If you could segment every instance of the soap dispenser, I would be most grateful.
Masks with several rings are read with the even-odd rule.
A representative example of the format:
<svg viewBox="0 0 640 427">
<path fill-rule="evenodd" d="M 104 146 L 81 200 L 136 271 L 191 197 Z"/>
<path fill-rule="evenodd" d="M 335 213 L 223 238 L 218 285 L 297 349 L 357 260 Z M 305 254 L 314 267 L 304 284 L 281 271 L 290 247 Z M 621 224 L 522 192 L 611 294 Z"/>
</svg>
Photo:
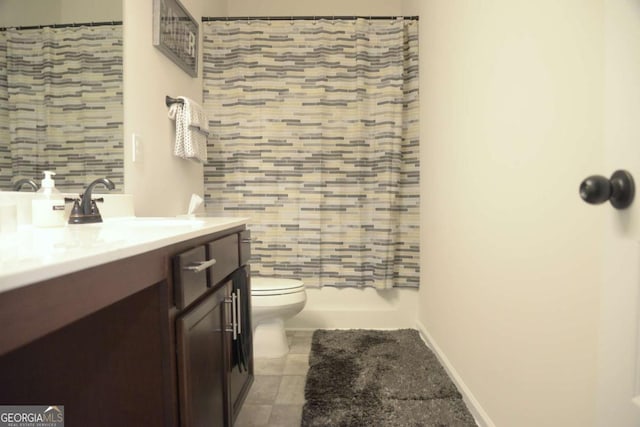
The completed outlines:
<svg viewBox="0 0 640 427">
<path fill-rule="evenodd" d="M 55 173 L 51 171 L 44 171 L 44 178 L 41 182 L 41 187 L 32 201 L 32 224 L 37 227 L 57 227 L 65 225 L 65 204 L 64 199 L 60 192 L 55 187 L 55 183 L 52 177 Z"/>
</svg>

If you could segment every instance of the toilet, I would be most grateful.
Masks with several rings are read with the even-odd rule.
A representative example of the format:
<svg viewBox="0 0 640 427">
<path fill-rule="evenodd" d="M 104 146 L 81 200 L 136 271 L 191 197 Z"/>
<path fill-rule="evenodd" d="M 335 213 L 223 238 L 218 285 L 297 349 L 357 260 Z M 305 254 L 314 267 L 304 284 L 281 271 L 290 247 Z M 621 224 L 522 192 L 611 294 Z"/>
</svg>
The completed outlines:
<svg viewBox="0 0 640 427">
<path fill-rule="evenodd" d="M 284 328 L 284 321 L 299 313 L 304 307 L 306 303 L 306 294 L 304 283 L 299 280 L 277 278 L 251 277 L 251 296 L 254 358 L 277 358 L 286 355 L 289 349 Z"/>
</svg>

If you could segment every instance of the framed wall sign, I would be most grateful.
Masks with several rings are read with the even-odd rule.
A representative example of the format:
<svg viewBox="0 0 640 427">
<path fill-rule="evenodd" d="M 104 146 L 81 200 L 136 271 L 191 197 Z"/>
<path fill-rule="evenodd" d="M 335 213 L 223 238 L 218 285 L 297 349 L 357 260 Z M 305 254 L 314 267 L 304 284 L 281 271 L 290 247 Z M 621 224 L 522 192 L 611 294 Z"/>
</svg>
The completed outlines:
<svg viewBox="0 0 640 427">
<path fill-rule="evenodd" d="M 153 44 L 185 71 L 193 77 L 197 77 L 198 63 L 198 49 L 199 37 L 198 32 L 199 28 L 198 23 L 178 0 L 153 0 Z"/>
</svg>

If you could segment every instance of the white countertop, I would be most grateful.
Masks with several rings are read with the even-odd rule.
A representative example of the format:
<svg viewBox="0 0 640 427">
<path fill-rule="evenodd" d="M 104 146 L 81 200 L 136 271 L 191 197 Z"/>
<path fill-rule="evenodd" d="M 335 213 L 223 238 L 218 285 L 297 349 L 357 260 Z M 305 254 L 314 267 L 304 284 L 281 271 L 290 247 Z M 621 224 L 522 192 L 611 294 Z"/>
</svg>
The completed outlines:
<svg viewBox="0 0 640 427">
<path fill-rule="evenodd" d="M 143 253 L 176 243 L 238 226 L 245 225 L 249 218 L 215 217 L 198 217 L 193 220 L 174 218 L 125 218 L 106 219 L 103 223 L 95 224 L 67 225 L 57 228 L 36 228 L 30 225 L 19 226 L 17 232 L 9 233 L 0 233 L 0 293 L 23 286 Z"/>
</svg>

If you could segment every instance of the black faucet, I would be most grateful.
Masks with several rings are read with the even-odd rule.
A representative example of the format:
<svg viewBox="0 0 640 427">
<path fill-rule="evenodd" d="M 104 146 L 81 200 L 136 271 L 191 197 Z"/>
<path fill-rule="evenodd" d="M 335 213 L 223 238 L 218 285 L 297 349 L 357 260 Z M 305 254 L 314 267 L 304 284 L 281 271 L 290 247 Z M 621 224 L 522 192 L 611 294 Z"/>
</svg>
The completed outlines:
<svg viewBox="0 0 640 427">
<path fill-rule="evenodd" d="M 71 199 L 74 203 L 69 219 L 69 224 L 78 224 L 102 222 L 102 218 L 98 209 L 96 202 L 101 202 L 105 200 L 101 198 L 97 199 L 92 199 L 92 191 L 96 184 L 103 184 L 108 190 L 112 190 L 115 188 L 115 184 L 110 180 L 106 178 L 99 178 L 90 183 L 85 190 L 83 194 L 80 195 L 80 199 Z"/>
<path fill-rule="evenodd" d="M 24 178 L 15 182 L 13 187 L 14 191 L 20 191 L 23 186 L 24 185 L 28 185 L 34 192 L 38 192 L 38 187 L 35 181 L 31 179 L 25 178 Z"/>
</svg>

